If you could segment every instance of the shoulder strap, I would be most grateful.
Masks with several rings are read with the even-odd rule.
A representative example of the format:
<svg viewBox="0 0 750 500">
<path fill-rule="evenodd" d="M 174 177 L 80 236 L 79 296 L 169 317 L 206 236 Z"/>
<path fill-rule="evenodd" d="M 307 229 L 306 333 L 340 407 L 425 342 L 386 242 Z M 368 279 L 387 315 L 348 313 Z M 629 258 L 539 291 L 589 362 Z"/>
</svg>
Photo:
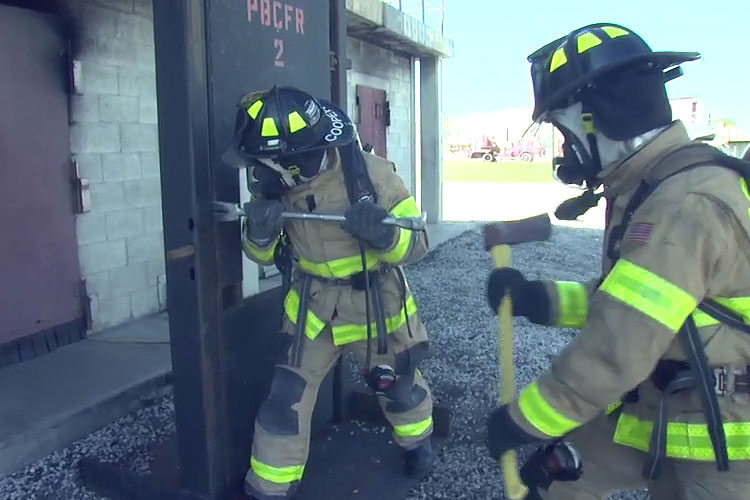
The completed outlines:
<svg viewBox="0 0 750 500">
<path fill-rule="evenodd" d="M 370 178 L 362 151 L 356 140 L 346 146 L 339 148 L 342 162 L 342 168 L 346 190 L 351 204 L 354 204 L 361 200 L 368 199 L 374 202 L 377 202 L 374 186 Z"/>
<path fill-rule="evenodd" d="M 746 181 L 750 182 L 750 163 L 730 156 L 711 146 L 703 143 L 690 143 L 667 154 L 661 158 L 653 170 L 658 172 L 659 166 L 668 162 L 674 165 L 681 165 L 668 175 L 659 179 L 649 178 L 642 180 L 626 207 L 622 222 L 611 230 L 607 254 L 613 262 L 619 258 L 621 242 L 635 212 L 656 189 L 666 180 L 676 175 L 701 166 L 720 166 L 728 168 L 736 172 L 743 177 Z"/>
</svg>

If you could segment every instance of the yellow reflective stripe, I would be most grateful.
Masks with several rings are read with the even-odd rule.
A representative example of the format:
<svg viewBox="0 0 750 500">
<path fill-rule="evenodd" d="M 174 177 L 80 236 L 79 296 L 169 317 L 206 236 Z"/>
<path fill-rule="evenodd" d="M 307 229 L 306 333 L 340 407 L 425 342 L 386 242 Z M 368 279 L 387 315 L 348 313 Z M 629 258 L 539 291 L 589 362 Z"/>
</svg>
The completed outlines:
<svg viewBox="0 0 750 500">
<path fill-rule="evenodd" d="M 296 111 L 292 111 L 288 116 L 289 122 L 290 132 L 293 133 L 306 127 L 307 127 L 307 124 L 302 116 Z"/>
<path fill-rule="evenodd" d="M 564 47 L 561 47 L 555 51 L 552 57 L 550 65 L 550 72 L 553 72 L 560 67 L 567 63 L 567 57 L 565 53 Z"/>
<path fill-rule="evenodd" d="M 305 465 L 300 465 L 281 467 L 274 467 L 259 461 L 254 457 L 251 457 L 251 466 L 254 472 L 258 477 L 277 484 L 283 484 L 301 480 L 303 476 Z"/>
<path fill-rule="evenodd" d="M 408 229 L 398 228 L 399 232 L 398 240 L 392 249 L 381 254 L 381 259 L 386 262 L 393 263 L 401 261 L 407 255 L 412 239 L 413 231 Z M 390 214 L 395 217 L 415 217 L 420 215 L 415 199 L 410 196 L 399 203 L 391 209 Z"/>
<path fill-rule="evenodd" d="M 346 257 L 332 260 L 320 263 L 315 263 L 299 256 L 299 267 L 304 271 L 312 275 L 328 278 L 346 278 L 354 274 L 363 270 L 362 265 L 361 256 Z M 368 251 L 366 257 L 368 270 L 373 268 L 380 262 L 372 253 Z"/>
<path fill-rule="evenodd" d="M 616 410 L 623 404 L 622 400 L 617 400 L 617 401 L 608 405 L 606 411 L 607 416 Z"/>
<path fill-rule="evenodd" d="M 750 323 L 750 297 L 737 297 L 735 298 L 715 298 L 716 302 L 720 303 L 734 312 L 741 316 L 746 323 Z M 706 326 L 715 325 L 720 322 L 699 309 L 696 309 L 692 315 L 698 328 Z"/>
<path fill-rule="evenodd" d="M 667 426 L 667 441 L 666 452 L 668 457 L 704 461 L 715 461 L 715 456 L 706 423 L 696 423 L 669 422 Z M 619 418 L 614 437 L 614 442 L 622 445 L 629 446 L 644 451 L 648 451 L 653 427 L 653 422 L 640 419 L 633 415 L 622 414 Z M 728 455 L 731 460 L 750 460 L 750 422 L 725 422 L 723 425 L 727 440 Z"/>
<path fill-rule="evenodd" d="M 585 33 L 577 37 L 577 49 L 579 54 L 583 53 L 592 48 L 602 43 L 600 39 L 594 34 L 590 32 Z"/>
<path fill-rule="evenodd" d="M 601 290 L 631 306 L 662 324 L 673 332 L 677 332 L 689 314 L 695 309 L 697 302 L 689 293 L 648 270 L 621 258 L 599 288 Z"/>
<path fill-rule="evenodd" d="M 261 133 L 261 137 L 274 137 L 279 135 L 279 133 L 275 122 L 272 117 L 266 117 L 263 121 Z"/>
<path fill-rule="evenodd" d="M 741 180 L 741 188 L 744 195 L 747 200 L 750 201 L 750 192 L 749 192 L 747 183 L 744 178 L 742 179 Z M 750 218 L 750 209 L 748 209 L 748 215 Z"/>
<path fill-rule="evenodd" d="M 336 346 L 367 339 L 367 328 L 366 323 L 359 325 L 353 324 L 337 325 L 332 327 L 334 343 Z M 406 314 L 405 316 L 403 306 L 398 313 L 385 319 L 387 333 L 391 334 L 403 327 L 406 323 L 406 315 L 413 316 L 417 311 L 417 303 L 412 295 L 407 300 Z M 371 325 L 371 332 L 374 338 L 377 334 L 377 327 L 374 321 Z"/>
<path fill-rule="evenodd" d="M 431 416 L 417 423 L 400 425 L 394 425 L 394 432 L 397 436 L 405 438 L 414 438 L 419 437 L 426 433 L 431 428 L 433 424 L 432 416 Z"/>
<path fill-rule="evenodd" d="M 558 437 L 563 435 L 575 428 L 582 425 L 559 412 L 546 401 L 542 395 L 536 382 L 534 382 L 522 390 L 519 396 L 519 407 L 521 412 L 530 424 L 546 435 L 554 437 Z"/>
<path fill-rule="evenodd" d="M 285 312 L 290 321 L 296 325 L 298 320 L 298 316 L 300 300 L 300 296 L 296 290 L 291 289 L 288 293 L 284 303 Z M 313 341 L 325 327 L 325 323 L 320 319 L 311 311 L 308 308 L 305 326 L 305 335 Z"/>
<path fill-rule="evenodd" d="M 278 244 L 278 238 L 274 240 L 273 244 L 269 247 L 265 249 L 261 249 L 253 244 L 244 236 L 242 239 L 243 248 L 247 254 L 264 263 L 273 261 L 275 250 Z"/>
<path fill-rule="evenodd" d="M 588 294 L 584 285 L 578 282 L 564 281 L 555 282 L 557 288 L 559 299 L 559 318 L 556 326 L 565 327 L 575 327 L 579 328 L 585 325 L 588 313 Z"/>
<path fill-rule="evenodd" d="M 607 26 L 600 28 L 611 38 L 616 38 L 620 36 L 628 35 L 629 32 L 621 28 L 613 26 Z"/>
<path fill-rule="evenodd" d="M 247 109 L 247 113 L 251 118 L 256 119 L 259 113 L 263 106 L 263 102 L 261 100 L 257 100 Z"/>
</svg>

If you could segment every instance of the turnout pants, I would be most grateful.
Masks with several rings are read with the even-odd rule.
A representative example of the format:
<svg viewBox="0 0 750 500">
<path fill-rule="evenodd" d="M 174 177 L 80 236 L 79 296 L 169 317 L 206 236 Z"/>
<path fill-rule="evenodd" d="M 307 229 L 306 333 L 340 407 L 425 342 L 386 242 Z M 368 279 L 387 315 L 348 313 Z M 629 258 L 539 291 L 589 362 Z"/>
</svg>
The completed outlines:
<svg viewBox="0 0 750 500">
<path fill-rule="evenodd" d="M 650 481 L 640 475 L 647 458 L 647 454 L 633 448 L 619 445 L 612 441 L 619 411 L 609 416 L 601 416 L 571 433 L 566 440 L 572 443 L 581 454 L 583 462 L 583 476 L 576 482 L 553 482 L 548 491 L 542 493 L 545 500 L 605 500 L 613 493 L 626 490 L 648 489 L 651 500 L 707 500 L 711 499 L 734 500 L 750 499 L 750 462 L 732 462 L 728 472 L 718 472 L 714 462 L 701 462 L 665 459 L 661 474 L 657 480 Z"/>
<path fill-rule="evenodd" d="M 342 354 L 344 348 L 352 349 L 362 368 L 365 363 L 367 340 L 360 341 L 340 346 L 334 345 L 330 328 L 326 328 L 314 341 L 306 338 L 300 367 L 296 368 L 286 364 L 276 366 L 269 396 L 261 407 L 256 418 L 250 468 L 247 472 L 245 482 L 247 492 L 261 498 L 287 498 L 293 494 L 303 476 L 309 451 L 311 418 L 321 382 Z M 394 400 L 389 397 L 380 397 L 380 405 L 393 428 L 393 437 L 397 444 L 406 450 L 417 447 L 432 434 L 432 399 L 428 386 L 415 366 L 426 353 L 426 334 L 419 318 L 415 315 L 409 318 L 414 337 L 410 339 L 405 326 L 389 336 L 388 354 L 378 355 L 375 335 L 371 340 L 371 367 L 386 364 L 394 368 L 401 396 Z M 287 323 L 285 331 L 293 331 Z"/>
</svg>

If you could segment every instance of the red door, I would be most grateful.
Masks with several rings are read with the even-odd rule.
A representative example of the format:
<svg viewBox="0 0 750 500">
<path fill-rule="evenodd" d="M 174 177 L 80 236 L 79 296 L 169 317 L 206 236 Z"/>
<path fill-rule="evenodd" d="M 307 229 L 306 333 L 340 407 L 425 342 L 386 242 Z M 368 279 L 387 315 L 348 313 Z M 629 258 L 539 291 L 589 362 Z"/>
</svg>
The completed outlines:
<svg viewBox="0 0 750 500">
<path fill-rule="evenodd" d="M 82 314 L 79 284 L 80 277 L 74 209 L 71 186 L 68 109 L 68 99 L 66 89 L 65 39 L 54 17 L 22 9 L 0 5 L 0 144 L 0 303 L 0 345 L 10 341 L 80 321 Z"/>
<path fill-rule="evenodd" d="M 358 108 L 358 122 L 357 126 L 362 146 L 371 145 L 374 149 L 373 153 L 383 158 L 387 157 L 387 153 L 386 134 L 388 122 L 387 117 L 387 110 L 386 91 L 382 90 L 360 85 L 356 85 L 356 101 Z"/>
</svg>

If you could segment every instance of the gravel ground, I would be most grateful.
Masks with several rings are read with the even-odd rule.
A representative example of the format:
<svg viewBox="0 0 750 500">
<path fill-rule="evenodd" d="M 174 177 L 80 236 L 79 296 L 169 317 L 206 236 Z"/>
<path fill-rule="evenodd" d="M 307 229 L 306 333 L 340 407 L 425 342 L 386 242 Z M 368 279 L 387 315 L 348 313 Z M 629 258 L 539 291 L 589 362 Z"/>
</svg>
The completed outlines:
<svg viewBox="0 0 750 500">
<path fill-rule="evenodd" d="M 431 337 L 433 357 L 425 362 L 423 371 L 430 384 L 436 401 L 451 408 L 454 416 L 451 437 L 439 454 L 436 469 L 431 477 L 419 483 L 407 500 L 450 499 L 484 500 L 504 498 L 498 464 L 488 456 L 484 444 L 485 418 L 498 401 L 498 379 L 496 323 L 486 304 L 484 293 L 485 279 L 493 264 L 483 247 L 480 234 L 477 229 L 450 241 L 407 269 L 408 279 L 419 303 L 422 316 Z M 0 500 L 103 500 L 99 496 L 79 487 L 75 465 L 82 456 L 92 455 L 106 461 L 126 464 L 140 473 L 148 472 L 147 449 L 156 441 L 162 440 L 174 431 L 172 397 L 167 395 L 58 452 L 0 481 Z M 530 278 L 585 280 L 596 277 L 600 267 L 601 231 L 555 226 L 551 241 L 514 246 L 513 264 Z M 517 380 L 519 386 L 527 384 L 547 367 L 550 356 L 558 352 L 570 338 L 570 332 L 536 326 L 522 319 L 515 321 Z M 646 493 L 629 493 L 612 498 L 640 500 L 649 498 Z"/>
</svg>

